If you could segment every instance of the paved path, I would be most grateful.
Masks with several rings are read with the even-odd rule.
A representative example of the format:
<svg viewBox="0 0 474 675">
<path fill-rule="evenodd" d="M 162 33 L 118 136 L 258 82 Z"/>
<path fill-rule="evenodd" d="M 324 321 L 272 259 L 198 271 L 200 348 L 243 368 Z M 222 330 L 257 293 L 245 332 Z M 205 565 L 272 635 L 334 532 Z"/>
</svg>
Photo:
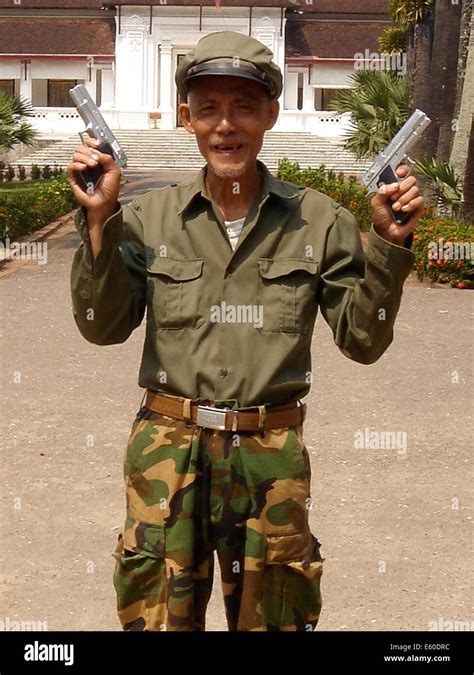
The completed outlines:
<svg viewBox="0 0 474 675">
<path fill-rule="evenodd" d="M 323 320 L 319 316 L 312 346 L 314 377 L 304 434 L 312 459 L 314 505 L 310 514 L 312 530 L 319 537 L 326 560 L 322 585 L 324 606 L 319 626 L 321 630 L 428 630 L 436 621 L 469 621 L 472 500 L 470 466 L 472 435 L 473 292 L 415 287 L 406 289 L 392 346 L 376 365 L 366 366 L 353 363 L 339 353 Z M 1 494 L 1 620 L 46 621 L 49 630 L 117 630 L 115 595 L 111 580 L 114 561 L 111 554 L 124 517 L 125 502 L 122 481 L 122 457 L 132 421 L 141 399 L 137 375 L 144 334 L 142 325 L 123 346 L 99 347 L 87 343 L 80 335 L 72 319 L 69 291 L 70 262 L 79 242 L 75 229 L 67 223 L 48 240 L 48 264 L 41 266 L 32 261 L 10 263 L 0 270 L 2 331 L 1 406 L 2 415 Z M 406 449 L 355 449 L 354 435 L 364 429 L 406 433 Z M 208 617 L 208 630 L 226 630 L 217 572 Z"/>
</svg>

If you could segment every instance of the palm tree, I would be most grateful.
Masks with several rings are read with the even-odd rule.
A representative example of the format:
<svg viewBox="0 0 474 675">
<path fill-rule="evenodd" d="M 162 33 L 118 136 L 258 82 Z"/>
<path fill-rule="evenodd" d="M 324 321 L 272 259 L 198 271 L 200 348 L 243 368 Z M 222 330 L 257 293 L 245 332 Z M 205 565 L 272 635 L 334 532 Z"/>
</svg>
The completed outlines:
<svg viewBox="0 0 474 675">
<path fill-rule="evenodd" d="M 16 145 L 20 143 L 27 145 L 34 145 L 37 137 L 37 133 L 30 124 L 25 121 L 25 118 L 33 116 L 33 109 L 31 104 L 28 100 L 21 97 L 13 97 L 0 92 L 0 151 L 6 152 L 11 149 Z"/>
<path fill-rule="evenodd" d="M 363 70 L 355 72 L 351 77 L 352 88 L 344 90 L 330 103 L 331 109 L 341 113 L 351 113 L 350 131 L 346 136 L 346 148 L 354 153 L 358 157 L 374 157 L 386 146 L 407 119 L 411 81 L 410 76 L 399 77 L 394 71 L 376 71 Z"/>
</svg>

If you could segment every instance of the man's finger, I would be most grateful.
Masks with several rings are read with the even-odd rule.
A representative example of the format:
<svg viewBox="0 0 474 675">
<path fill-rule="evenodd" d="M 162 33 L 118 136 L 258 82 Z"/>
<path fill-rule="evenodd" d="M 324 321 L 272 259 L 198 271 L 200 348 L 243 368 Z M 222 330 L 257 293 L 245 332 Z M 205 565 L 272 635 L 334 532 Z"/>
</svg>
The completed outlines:
<svg viewBox="0 0 474 675">
<path fill-rule="evenodd" d="M 416 199 L 419 195 L 419 189 L 417 185 L 415 185 L 409 190 L 401 196 L 399 196 L 397 200 L 392 204 L 392 208 L 396 211 L 400 210 L 400 209 L 408 204 L 411 200 Z"/>
<path fill-rule="evenodd" d="M 101 143 L 100 141 L 94 138 L 90 137 L 86 139 L 85 143 L 90 147 L 97 147 L 102 144 Z"/>
<path fill-rule="evenodd" d="M 425 202 L 424 197 L 421 196 L 411 200 L 409 203 L 404 206 L 403 206 L 401 210 L 408 213 L 415 212 L 423 206 Z"/>
<path fill-rule="evenodd" d="M 399 183 L 399 190 L 401 194 L 401 195 L 406 193 L 407 192 L 417 184 L 417 179 L 413 176 L 409 176 L 409 177 L 403 180 Z"/>
<path fill-rule="evenodd" d="M 73 156 L 73 162 L 78 162 L 86 164 L 90 166 L 96 166 L 98 162 L 98 155 L 94 153 L 87 155 L 83 153 L 75 153 Z"/>
<path fill-rule="evenodd" d="M 401 177 L 402 177 L 406 176 L 409 172 L 410 170 L 408 166 L 404 164 L 402 164 L 398 166 L 396 170 L 396 174 Z"/>
</svg>

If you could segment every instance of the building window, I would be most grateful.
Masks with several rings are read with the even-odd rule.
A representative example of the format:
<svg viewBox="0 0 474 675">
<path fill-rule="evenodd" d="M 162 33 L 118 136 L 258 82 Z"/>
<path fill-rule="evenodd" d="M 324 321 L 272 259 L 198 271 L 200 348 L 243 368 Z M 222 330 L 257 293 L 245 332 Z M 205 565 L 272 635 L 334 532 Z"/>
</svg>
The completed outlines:
<svg viewBox="0 0 474 675">
<path fill-rule="evenodd" d="M 321 89 L 321 110 L 328 111 L 330 102 L 343 90 L 341 89 L 330 88 L 332 89 Z"/>
<path fill-rule="evenodd" d="M 73 105 L 69 95 L 69 90 L 78 84 L 78 80 L 54 80 L 48 79 L 48 107 L 72 107 Z"/>
<path fill-rule="evenodd" d="M 0 79 L 0 94 L 5 94 L 10 96 L 14 96 L 15 83 L 15 79 Z"/>
</svg>

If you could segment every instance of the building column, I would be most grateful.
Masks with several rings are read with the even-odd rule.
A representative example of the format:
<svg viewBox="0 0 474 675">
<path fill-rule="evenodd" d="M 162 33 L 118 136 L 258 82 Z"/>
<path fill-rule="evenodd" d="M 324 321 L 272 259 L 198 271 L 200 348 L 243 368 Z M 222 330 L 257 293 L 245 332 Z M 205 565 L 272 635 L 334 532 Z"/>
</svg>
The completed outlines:
<svg viewBox="0 0 474 675">
<path fill-rule="evenodd" d="M 31 61 L 21 61 L 20 87 L 19 92 L 20 96 L 24 97 L 30 101 L 32 101 L 32 89 L 31 66 Z"/>
<path fill-rule="evenodd" d="M 114 85 L 114 73 L 112 69 L 102 69 L 102 107 L 106 108 L 110 108 L 114 107 L 115 102 Z"/>
<path fill-rule="evenodd" d="M 161 120 L 160 129 L 174 129 L 173 116 L 173 109 L 171 100 L 172 92 L 172 45 L 170 40 L 163 40 L 160 46 L 160 104 L 159 111 L 161 114 Z"/>
<path fill-rule="evenodd" d="M 298 72 L 292 72 L 288 71 L 285 78 L 284 87 L 284 110 L 297 110 L 298 104 Z"/>
<path fill-rule="evenodd" d="M 304 78 L 303 80 L 304 84 L 303 91 L 303 101 L 302 112 L 314 112 L 314 90 L 310 82 L 310 72 L 308 68 L 307 68 L 304 74 Z"/>
<path fill-rule="evenodd" d="M 86 70 L 86 74 L 85 85 L 90 94 L 92 98 L 96 103 L 97 100 L 97 72 L 94 66 L 91 67 L 90 76 L 91 79 L 89 81 L 89 65 Z"/>
</svg>

